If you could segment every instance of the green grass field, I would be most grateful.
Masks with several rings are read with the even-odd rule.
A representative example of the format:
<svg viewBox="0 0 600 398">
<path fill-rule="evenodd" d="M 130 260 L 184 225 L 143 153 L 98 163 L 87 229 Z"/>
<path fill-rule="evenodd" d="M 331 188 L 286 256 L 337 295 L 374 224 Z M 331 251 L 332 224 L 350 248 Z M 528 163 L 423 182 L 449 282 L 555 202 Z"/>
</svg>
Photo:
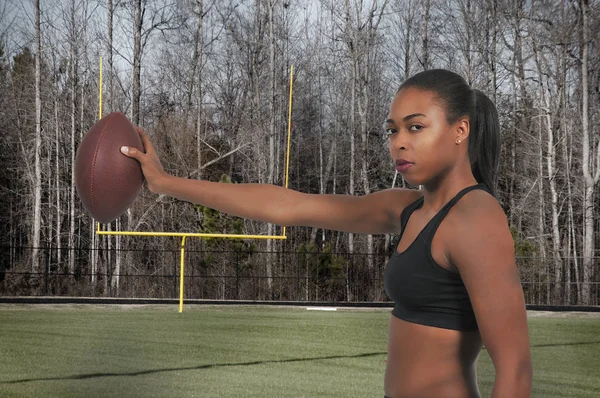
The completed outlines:
<svg viewBox="0 0 600 398">
<path fill-rule="evenodd" d="M 387 325 L 390 310 L 346 310 L 334 312 L 308 311 L 302 308 L 187 306 L 184 314 L 179 314 L 176 307 L 0 305 L 0 397 L 320 397 L 382 397 Z M 529 316 L 534 364 L 534 397 L 600 397 L 600 317 L 573 314 L 565 317 Z M 482 396 L 489 396 L 493 381 L 493 366 L 484 350 L 479 359 L 479 383 Z"/>
</svg>

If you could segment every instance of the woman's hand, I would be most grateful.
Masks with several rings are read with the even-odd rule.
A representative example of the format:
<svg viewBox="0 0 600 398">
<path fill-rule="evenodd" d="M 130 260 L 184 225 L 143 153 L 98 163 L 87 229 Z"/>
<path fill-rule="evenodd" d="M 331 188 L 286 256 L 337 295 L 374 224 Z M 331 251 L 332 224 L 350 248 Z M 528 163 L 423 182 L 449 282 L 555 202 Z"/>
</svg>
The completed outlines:
<svg viewBox="0 0 600 398">
<path fill-rule="evenodd" d="M 125 146 L 121 147 L 121 152 L 128 157 L 136 159 L 140 164 L 149 189 L 152 193 L 159 193 L 161 184 L 170 176 L 164 170 L 150 140 L 144 131 L 140 127 L 136 126 L 138 132 L 142 141 L 146 153 L 142 152 L 135 148 Z"/>
</svg>

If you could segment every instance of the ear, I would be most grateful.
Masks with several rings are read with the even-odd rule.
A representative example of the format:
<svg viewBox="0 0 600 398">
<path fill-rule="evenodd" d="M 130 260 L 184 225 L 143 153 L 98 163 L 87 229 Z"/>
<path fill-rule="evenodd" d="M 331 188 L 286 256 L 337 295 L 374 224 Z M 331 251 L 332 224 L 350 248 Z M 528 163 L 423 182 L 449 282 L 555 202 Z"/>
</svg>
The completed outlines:
<svg viewBox="0 0 600 398">
<path fill-rule="evenodd" d="M 468 118 L 460 118 L 455 124 L 455 142 L 458 144 L 465 142 L 469 135 L 470 131 L 470 123 Z"/>
</svg>

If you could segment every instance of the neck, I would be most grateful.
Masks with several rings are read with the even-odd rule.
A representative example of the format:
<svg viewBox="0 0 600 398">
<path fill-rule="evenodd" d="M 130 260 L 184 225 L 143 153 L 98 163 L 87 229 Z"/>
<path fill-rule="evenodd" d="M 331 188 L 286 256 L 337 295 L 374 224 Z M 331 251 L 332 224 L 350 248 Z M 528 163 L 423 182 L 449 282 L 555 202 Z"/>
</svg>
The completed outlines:
<svg viewBox="0 0 600 398">
<path fill-rule="evenodd" d="M 424 200 L 423 209 L 427 210 L 438 211 L 459 192 L 463 189 L 477 184 L 477 182 L 473 175 L 469 166 L 468 170 L 463 170 L 460 172 L 450 173 L 444 176 L 434 179 L 423 186 Z"/>
</svg>

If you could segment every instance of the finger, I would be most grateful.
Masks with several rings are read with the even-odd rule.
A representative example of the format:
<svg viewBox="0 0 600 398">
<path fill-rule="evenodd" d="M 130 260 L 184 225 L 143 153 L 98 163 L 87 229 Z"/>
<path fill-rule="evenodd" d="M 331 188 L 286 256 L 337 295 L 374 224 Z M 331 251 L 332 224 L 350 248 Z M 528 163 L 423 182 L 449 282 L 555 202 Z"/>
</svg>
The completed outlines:
<svg viewBox="0 0 600 398">
<path fill-rule="evenodd" d="M 123 154 L 127 156 L 135 159 L 141 162 L 141 158 L 145 155 L 143 153 L 134 147 L 122 146 L 120 149 Z"/>
<path fill-rule="evenodd" d="M 142 141 L 142 143 L 146 153 L 150 153 L 149 152 L 154 150 L 153 146 L 149 138 L 145 132 L 141 127 L 137 126 L 135 126 L 139 134 Z"/>
</svg>

